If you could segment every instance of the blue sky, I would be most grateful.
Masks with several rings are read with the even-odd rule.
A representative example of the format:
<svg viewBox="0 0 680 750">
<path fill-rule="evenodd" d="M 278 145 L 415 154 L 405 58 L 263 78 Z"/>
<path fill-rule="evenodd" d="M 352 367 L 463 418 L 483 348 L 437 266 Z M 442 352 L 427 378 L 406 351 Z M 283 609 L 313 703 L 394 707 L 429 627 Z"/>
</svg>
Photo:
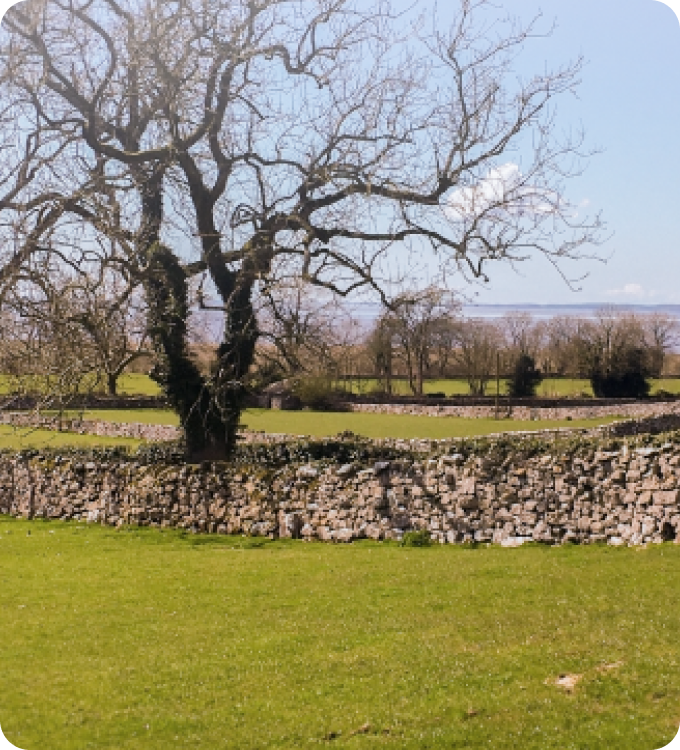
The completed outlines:
<svg viewBox="0 0 680 750">
<path fill-rule="evenodd" d="M 608 263 L 582 261 L 567 270 L 571 274 L 589 273 L 580 284 L 580 291 L 572 292 L 548 263 L 539 259 L 522 264 L 516 273 L 506 267 L 494 266 L 490 285 L 478 289 L 477 302 L 523 304 L 637 303 L 646 304 L 680 303 L 680 40 L 680 23 L 671 8 L 655 0 L 509 0 L 504 7 L 526 19 L 541 9 L 546 22 L 555 19 L 558 27 L 549 39 L 531 41 L 521 63 L 525 72 L 584 54 L 587 62 L 577 100 L 562 100 L 558 107 L 560 125 L 584 125 L 589 145 L 604 149 L 591 160 L 588 170 L 571 184 L 571 197 L 577 201 L 588 200 L 590 209 L 601 209 L 613 236 L 600 250 Z"/>
</svg>

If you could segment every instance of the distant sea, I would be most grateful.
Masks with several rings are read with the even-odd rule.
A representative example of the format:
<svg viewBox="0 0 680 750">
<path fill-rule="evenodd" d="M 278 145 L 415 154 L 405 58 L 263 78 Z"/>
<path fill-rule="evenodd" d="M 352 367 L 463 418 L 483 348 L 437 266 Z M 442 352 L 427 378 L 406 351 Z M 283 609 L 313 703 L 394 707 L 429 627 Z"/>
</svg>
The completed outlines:
<svg viewBox="0 0 680 750">
<path fill-rule="evenodd" d="M 509 313 L 524 312 L 530 314 L 535 320 L 545 320 L 560 316 L 593 318 L 598 311 L 606 307 L 611 307 L 617 310 L 643 314 L 660 313 L 675 317 L 680 321 L 680 305 L 666 304 L 660 305 L 626 304 L 607 305 L 600 303 L 584 303 L 582 304 L 564 304 L 554 305 L 532 304 L 469 304 L 463 305 L 463 313 L 466 317 L 494 319 L 501 318 Z M 352 307 L 353 316 L 365 326 L 371 325 L 381 312 L 379 305 L 371 303 L 361 303 Z"/>
<path fill-rule="evenodd" d="M 551 305 L 527 304 L 520 305 L 484 304 L 463 305 L 463 312 L 466 317 L 486 318 L 500 318 L 509 313 L 518 312 L 526 312 L 536 319 L 549 319 L 559 316 L 564 316 L 590 318 L 594 317 L 597 312 L 605 307 L 611 307 L 617 310 L 641 314 L 659 313 L 675 317 L 680 321 L 680 305 L 667 304 L 663 305 L 623 304 L 612 305 L 596 304 L 573 304 Z"/>
</svg>

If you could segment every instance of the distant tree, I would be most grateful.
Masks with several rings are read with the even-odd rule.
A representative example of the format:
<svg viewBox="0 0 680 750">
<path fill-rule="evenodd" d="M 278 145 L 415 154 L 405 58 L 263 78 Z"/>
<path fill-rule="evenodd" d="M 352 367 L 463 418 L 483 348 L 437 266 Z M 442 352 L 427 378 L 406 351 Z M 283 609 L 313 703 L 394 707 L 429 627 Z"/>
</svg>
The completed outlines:
<svg viewBox="0 0 680 750">
<path fill-rule="evenodd" d="M 437 336 L 442 327 L 454 328 L 460 306 L 451 293 L 434 285 L 420 292 L 404 294 L 397 298 L 393 306 L 394 310 L 390 318 L 393 334 L 406 367 L 409 385 L 414 395 L 422 395 L 425 375 L 429 367 L 434 350 Z"/>
<path fill-rule="evenodd" d="M 394 321 L 390 313 L 384 313 L 378 320 L 366 339 L 365 350 L 373 369 L 373 373 L 378 382 L 378 389 L 387 394 L 392 394 L 392 385 L 394 354 Z"/>
<path fill-rule="evenodd" d="M 509 395 L 513 397 L 531 397 L 535 395 L 536 389 L 542 380 L 542 373 L 536 368 L 534 359 L 530 355 L 523 353 L 516 358 L 510 377 L 507 382 L 507 387 Z"/>
<path fill-rule="evenodd" d="M 579 348 L 581 342 L 578 334 L 579 328 L 579 319 L 573 316 L 561 315 L 550 319 L 545 325 L 543 346 L 541 357 L 541 369 L 544 374 L 550 373 L 561 377 L 567 375 L 579 377 L 583 358 Z"/>
<path fill-rule="evenodd" d="M 456 327 L 456 348 L 453 354 L 454 358 L 463 372 L 468 384 L 472 395 L 483 396 L 488 382 L 494 377 L 497 355 L 501 346 L 501 335 L 496 325 L 492 322 L 480 319 L 469 318 L 460 321 Z"/>
<path fill-rule="evenodd" d="M 508 352 L 514 361 L 522 354 L 526 354 L 535 359 L 541 347 L 544 332 L 543 327 L 538 324 L 531 315 L 525 312 L 509 312 L 499 321 L 499 325 L 504 335 Z"/>
<path fill-rule="evenodd" d="M 262 345 L 258 349 L 258 355 L 261 360 L 269 363 L 268 369 L 272 371 L 278 370 L 283 378 L 325 374 L 333 369 L 333 349 L 341 340 L 339 321 L 347 317 L 335 299 L 325 292 L 303 284 L 297 279 L 281 279 L 274 283 L 268 284 L 260 292 L 257 313 L 259 334 Z"/>
<path fill-rule="evenodd" d="M 680 332 L 677 317 L 662 313 L 653 313 L 642 317 L 642 325 L 646 347 L 649 353 L 649 362 L 651 377 L 658 378 L 662 377 L 666 355 L 669 350 L 680 341 Z"/>
<path fill-rule="evenodd" d="M 24 322 L 23 330 L 39 331 L 41 344 L 33 357 L 33 375 L 42 372 L 43 381 L 47 384 L 46 371 L 52 372 L 51 380 L 60 372 L 63 381 L 67 370 L 71 373 L 69 380 L 78 379 L 85 388 L 84 377 L 89 379 L 88 387 L 95 389 L 103 388 L 111 395 L 116 395 L 119 378 L 132 362 L 149 354 L 145 346 L 148 341 L 145 318 L 137 291 L 109 270 L 100 271 L 93 280 L 89 274 L 48 275 L 39 270 L 25 274 L 13 288 L 5 294 L 4 309 L 12 312 L 15 318 Z M 43 362 L 39 362 L 42 353 Z"/>
<path fill-rule="evenodd" d="M 84 330 L 71 316 L 72 310 L 63 296 L 50 294 L 50 289 L 32 288 L 22 285 L 18 294 L 5 302 L 0 320 L 0 369 L 10 380 L 10 391 L 15 395 L 29 394 L 39 398 L 40 405 L 45 408 L 60 408 L 68 406 L 74 397 L 95 385 L 96 355 Z"/>
<path fill-rule="evenodd" d="M 650 351 L 646 345 L 643 327 L 639 318 L 611 307 L 599 309 L 592 321 L 584 321 L 580 327 L 580 334 L 589 377 L 594 394 L 598 397 L 623 397 L 640 398 L 648 395 L 650 388 L 648 380 L 651 376 Z"/>
<path fill-rule="evenodd" d="M 643 398 L 649 395 L 650 385 L 648 379 L 650 375 L 650 366 L 648 353 L 644 348 L 631 346 L 619 349 L 614 356 L 606 364 L 599 358 L 595 358 L 590 378 L 593 391 L 596 397 L 618 398 L 622 397 L 635 398 Z"/>
</svg>

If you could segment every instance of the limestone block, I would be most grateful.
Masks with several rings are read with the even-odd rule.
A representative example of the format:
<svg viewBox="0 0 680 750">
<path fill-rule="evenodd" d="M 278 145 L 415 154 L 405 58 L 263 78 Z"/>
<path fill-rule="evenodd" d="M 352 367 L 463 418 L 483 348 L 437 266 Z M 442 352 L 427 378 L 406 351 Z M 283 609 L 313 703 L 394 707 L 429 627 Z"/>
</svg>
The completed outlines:
<svg viewBox="0 0 680 750">
<path fill-rule="evenodd" d="M 653 501 L 655 505 L 676 505 L 680 499 L 680 491 L 676 489 L 671 490 L 658 490 L 653 493 Z"/>
<path fill-rule="evenodd" d="M 471 495 L 475 494 L 476 488 L 476 481 L 475 477 L 464 477 L 460 482 L 458 486 L 459 493 Z"/>
</svg>

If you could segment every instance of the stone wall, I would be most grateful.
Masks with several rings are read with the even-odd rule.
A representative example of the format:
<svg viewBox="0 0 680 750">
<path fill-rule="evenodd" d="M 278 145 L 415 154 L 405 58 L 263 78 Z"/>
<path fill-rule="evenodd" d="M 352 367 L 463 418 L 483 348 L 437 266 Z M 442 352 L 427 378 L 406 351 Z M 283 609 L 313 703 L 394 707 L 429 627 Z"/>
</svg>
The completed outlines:
<svg viewBox="0 0 680 750">
<path fill-rule="evenodd" d="M 529 539 L 553 544 L 567 541 L 635 544 L 676 539 L 680 531 L 680 435 L 676 433 L 665 443 L 653 446 L 591 439 L 480 441 L 474 451 L 463 441 L 459 453 L 452 447 L 432 452 L 429 457 L 395 452 L 393 460 L 358 461 L 339 465 L 330 459 L 295 465 L 289 462 L 267 470 L 265 461 L 237 466 L 218 465 L 184 466 L 119 459 L 85 460 L 76 456 L 0 456 L 0 512 L 31 518 L 80 519 L 117 526 L 126 524 L 176 527 L 210 533 L 233 533 L 342 542 L 363 538 L 400 540 L 405 531 L 427 529 L 438 543 L 489 542 L 512 545 Z"/>
<path fill-rule="evenodd" d="M 38 428 L 110 437 L 132 438 L 153 441 L 166 441 L 177 440 L 180 436 L 180 430 L 173 425 L 136 423 L 123 423 L 100 420 L 90 420 L 74 418 L 62 418 L 54 416 L 46 416 L 33 412 L 0 412 L 0 424 L 6 424 L 25 429 Z"/>
<path fill-rule="evenodd" d="M 71 410 L 82 409 L 109 409 L 113 410 L 132 409 L 161 409 L 168 408 L 168 400 L 161 396 L 133 396 L 123 395 L 113 396 L 89 393 L 69 396 L 62 403 L 62 408 Z M 0 398 L 0 410 L 29 410 L 57 408 L 58 401 L 52 393 L 44 396 L 15 394 L 9 394 Z"/>
<path fill-rule="evenodd" d="M 671 414 L 680 415 L 680 401 L 660 401 L 599 404 L 595 402 L 585 405 L 570 405 L 566 399 L 560 406 L 536 407 L 529 405 L 514 405 L 511 409 L 501 401 L 499 414 L 510 416 L 514 419 L 525 420 L 553 420 L 598 418 L 609 416 L 618 416 L 638 419 Z M 391 414 L 403 414 L 440 417 L 495 418 L 495 405 L 438 405 L 386 403 L 362 403 L 348 402 L 343 404 L 343 408 L 348 411 Z"/>
</svg>

